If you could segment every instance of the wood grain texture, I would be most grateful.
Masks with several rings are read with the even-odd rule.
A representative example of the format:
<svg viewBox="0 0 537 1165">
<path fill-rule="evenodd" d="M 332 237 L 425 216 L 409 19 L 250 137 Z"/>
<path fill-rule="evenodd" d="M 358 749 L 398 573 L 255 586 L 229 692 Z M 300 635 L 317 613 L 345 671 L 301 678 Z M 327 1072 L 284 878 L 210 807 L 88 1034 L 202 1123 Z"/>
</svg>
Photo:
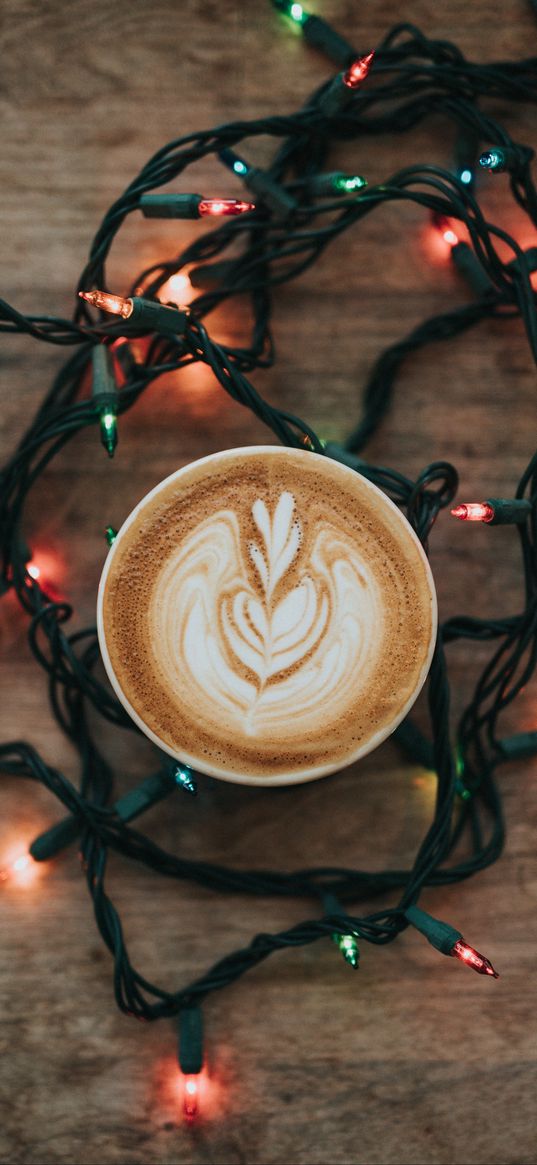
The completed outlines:
<svg viewBox="0 0 537 1165">
<path fill-rule="evenodd" d="M 491 984 L 440 957 L 414 932 L 386 948 L 364 947 L 359 974 L 346 967 L 329 941 L 276 956 L 205 1005 L 208 1052 L 214 1095 L 211 1110 L 192 1131 L 184 1127 L 173 1085 L 175 1038 L 172 1024 L 137 1025 L 119 1014 L 113 1003 L 110 960 L 97 933 L 74 848 L 48 867 L 33 890 L 1 891 L 0 1159 L 13 1165 L 32 1163 L 320 1165 L 326 1164 L 529 1165 L 536 1160 L 535 913 L 537 894 L 535 763 L 527 762 L 501 771 L 509 838 L 503 859 L 476 879 L 423 897 L 437 916 L 450 920 L 497 964 L 503 977 Z M 292 110 L 332 69 L 292 34 L 267 2 L 171 0 L 2 0 L 0 46 L 2 295 L 21 310 L 67 314 L 91 238 L 107 206 L 160 144 L 183 133 L 231 119 Z M 468 298 L 455 272 L 429 255 L 425 219 L 417 207 L 390 205 L 369 216 L 354 237 L 339 240 L 312 271 L 282 291 L 275 313 L 277 367 L 256 375 L 255 384 L 268 399 L 302 415 L 327 439 L 342 439 L 358 413 L 361 387 L 376 354 L 427 315 Z M 431 816 L 433 779 L 405 763 L 389 741 L 359 765 L 311 785 L 268 792 L 206 780 L 194 804 L 186 796 L 151 811 L 146 827 L 160 843 L 190 855 L 241 866 L 296 867 L 324 863 L 377 868 L 409 862 Z M 28 514 L 29 540 L 50 552 L 82 626 L 93 619 L 107 522 L 118 525 L 145 492 L 174 469 L 213 450 L 273 440 L 261 424 L 223 394 L 207 370 L 196 368 L 158 382 L 122 422 L 117 458 L 109 465 L 92 430 L 76 438 L 49 471 Z M 535 444 L 535 372 L 519 321 L 486 324 L 448 346 L 438 345 L 405 364 L 393 410 L 369 449 L 370 459 L 412 473 L 437 456 L 452 459 L 461 471 L 461 498 L 510 492 Z M 260 930 L 280 929 L 317 910 L 314 904 L 224 897 L 165 881 L 112 857 L 108 888 L 122 915 L 133 960 L 143 973 L 172 988 L 185 983 Z M 452 38 L 475 60 L 533 54 L 537 24 L 524 0 L 505 0 L 500 12 L 490 0 L 397 3 L 312 2 L 311 6 L 366 50 L 399 18 L 411 20 L 431 36 Z M 520 588 L 516 540 L 511 531 L 457 527 L 443 514 L 431 540 L 441 613 L 517 610 Z M 75 758 L 49 716 L 45 683 L 29 657 L 24 617 L 8 595 L 2 606 L 1 734 L 30 740 L 52 764 L 75 777 Z M 61 352 L 18 337 L 3 342 L 0 453 L 9 453 L 62 357 Z M 385 137 L 337 158 L 376 182 L 410 161 L 449 161 L 453 134 L 440 120 L 406 138 Z M 201 225 L 148 223 L 133 215 L 111 256 L 110 281 L 119 288 L 157 256 L 174 254 Z M 16 838 L 30 839 L 59 814 L 44 790 L 2 779 L 0 853 Z M 150 749 L 105 729 L 104 740 L 124 790 L 149 769 Z M 480 648 L 452 647 L 454 715 L 466 701 L 483 657 Z M 503 182 L 486 187 L 487 207 L 526 244 L 532 233 L 515 210 L 501 211 Z M 235 191 L 213 159 L 189 173 L 187 189 Z M 537 687 L 529 685 L 507 724 L 513 731 L 536 727 Z M 242 337 L 241 311 L 229 305 L 208 320 L 214 336 Z M 535 112 L 521 109 L 508 122 L 521 139 L 535 143 Z M 257 139 L 245 153 L 261 163 L 269 144 Z"/>
</svg>

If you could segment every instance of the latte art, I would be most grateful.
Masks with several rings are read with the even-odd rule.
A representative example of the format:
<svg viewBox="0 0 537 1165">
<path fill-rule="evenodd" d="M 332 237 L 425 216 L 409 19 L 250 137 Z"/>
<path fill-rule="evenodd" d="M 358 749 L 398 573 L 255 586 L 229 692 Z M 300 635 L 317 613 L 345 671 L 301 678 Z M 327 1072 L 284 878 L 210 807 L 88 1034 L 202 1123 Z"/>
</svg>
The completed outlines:
<svg viewBox="0 0 537 1165">
<path fill-rule="evenodd" d="M 292 493 L 283 490 L 271 514 L 264 500 L 256 498 L 251 511 L 260 538 L 244 547 L 238 517 L 232 510 L 221 510 L 201 524 L 170 557 L 155 586 L 149 618 L 153 631 L 153 642 L 159 644 L 159 663 L 171 688 L 182 693 L 183 704 L 209 723 L 219 714 L 250 737 L 272 739 L 276 730 L 299 738 L 317 717 L 340 713 L 349 687 L 363 680 L 374 659 L 371 640 L 383 638 L 383 622 L 377 584 L 358 554 L 342 543 L 337 531 L 329 526 L 316 532 L 309 557 L 300 554 L 302 530 Z M 303 558 L 298 582 L 289 582 L 290 568 Z M 248 570 L 246 552 L 253 568 Z"/>
<path fill-rule="evenodd" d="M 144 498 L 126 521 L 108 555 L 99 589 L 98 630 L 103 659 L 116 693 L 140 728 L 162 749 L 202 773 L 245 783 L 279 784 L 312 779 L 343 768 L 381 742 L 405 715 L 423 683 L 431 657 L 436 623 L 436 602 L 428 563 L 414 533 L 393 504 L 378 489 L 347 467 L 309 451 L 263 446 L 216 453 L 178 471 Z"/>
</svg>

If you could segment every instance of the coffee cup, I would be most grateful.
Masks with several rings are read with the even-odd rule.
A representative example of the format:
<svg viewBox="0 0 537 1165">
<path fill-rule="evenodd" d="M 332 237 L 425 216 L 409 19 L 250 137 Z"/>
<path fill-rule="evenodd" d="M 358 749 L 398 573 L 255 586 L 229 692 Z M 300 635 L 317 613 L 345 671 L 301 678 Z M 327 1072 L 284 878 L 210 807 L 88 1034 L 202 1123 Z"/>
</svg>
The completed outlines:
<svg viewBox="0 0 537 1165">
<path fill-rule="evenodd" d="M 407 714 L 426 679 L 434 648 L 437 623 L 436 595 L 429 564 L 420 542 L 404 516 L 384 493 L 350 467 L 308 450 L 262 445 L 221 451 L 184 466 L 154 487 L 126 518 L 108 554 L 100 580 L 97 608 L 98 635 L 104 665 L 116 694 L 136 724 L 161 750 L 199 773 L 242 784 L 273 786 L 313 780 L 347 767 L 383 742 Z"/>
</svg>

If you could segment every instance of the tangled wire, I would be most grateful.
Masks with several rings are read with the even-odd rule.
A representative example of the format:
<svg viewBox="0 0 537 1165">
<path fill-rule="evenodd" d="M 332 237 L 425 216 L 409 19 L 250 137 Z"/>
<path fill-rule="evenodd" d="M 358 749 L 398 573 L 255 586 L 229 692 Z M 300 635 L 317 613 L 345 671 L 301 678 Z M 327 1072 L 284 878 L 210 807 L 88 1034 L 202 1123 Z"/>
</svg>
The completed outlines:
<svg viewBox="0 0 537 1165">
<path fill-rule="evenodd" d="M 139 732 L 109 687 L 94 676 L 99 650 L 95 626 L 71 632 L 72 606 L 55 598 L 30 574 L 23 528 L 26 502 L 50 463 L 82 428 L 100 423 L 97 406 L 86 390 L 94 346 L 145 336 L 145 357 L 140 361 L 127 346 L 124 380 L 117 397 L 117 415 L 127 412 L 158 376 L 198 362 L 208 365 L 225 392 L 260 418 L 284 445 L 340 458 L 381 488 L 404 512 L 425 548 L 438 512 L 450 503 L 458 486 L 455 468 L 443 460 L 425 467 L 414 482 L 396 470 L 367 464 L 359 455 L 389 409 L 396 377 L 407 356 L 429 343 L 449 340 L 486 319 L 521 317 L 533 357 L 537 364 L 537 312 L 531 281 L 533 255 L 485 217 L 471 185 L 439 166 L 407 166 L 378 185 L 347 194 L 319 194 L 335 144 L 344 142 L 352 164 L 354 143 L 367 135 L 407 133 L 430 117 L 442 117 L 480 144 L 504 148 L 509 158 L 510 195 L 537 226 L 537 192 L 531 176 L 532 149 L 517 141 L 481 107 L 497 98 L 514 105 L 537 104 L 537 58 L 480 65 L 469 62 L 455 44 L 429 39 L 410 24 L 397 24 L 378 46 L 370 79 L 339 109 L 327 112 L 328 81 L 295 114 L 229 123 L 173 141 L 158 150 L 108 210 L 95 236 L 76 290 L 107 289 L 106 259 L 124 220 L 139 208 L 141 196 L 173 181 L 195 162 L 263 134 L 278 144 L 267 175 L 293 203 L 285 216 L 259 199 L 253 212 L 224 221 L 180 253 L 137 274 L 130 292 L 155 300 L 170 277 L 187 267 L 200 293 L 192 302 L 184 335 L 164 335 L 99 314 L 78 298 L 73 319 L 26 315 L 0 300 L 0 330 L 72 349 L 0 477 L 1 593 L 13 590 L 29 619 L 29 643 L 36 661 L 47 672 L 51 712 L 80 757 L 79 788 L 46 762 L 30 743 L 17 741 L 0 745 L 0 764 L 5 775 L 41 781 L 71 814 L 71 835 L 79 833 L 87 883 L 100 933 L 113 956 L 115 996 L 122 1011 L 147 1020 L 174 1015 L 230 983 L 279 948 L 307 944 L 327 935 L 352 933 L 371 943 L 389 943 L 409 924 L 405 911 L 417 901 L 423 888 L 461 881 L 497 860 L 503 846 L 504 826 L 495 772 L 509 751 L 500 734 L 500 716 L 533 674 L 537 656 L 536 453 L 521 476 L 515 495 L 533 503 L 527 521 L 517 526 L 525 585 L 524 607 L 518 614 L 494 620 L 460 616 L 441 623 L 428 682 L 430 739 L 407 720 L 396 733 L 406 750 L 436 770 L 437 788 L 433 818 L 410 868 L 373 873 L 333 866 L 294 871 L 237 870 L 171 855 L 128 824 L 113 802 L 114 773 L 87 721 L 89 708 L 121 730 Z M 325 445 L 305 420 L 268 404 L 247 377 L 276 360 L 270 315 L 277 288 L 307 270 L 339 235 L 388 202 L 412 201 L 431 213 L 464 223 L 480 290 L 474 301 L 426 320 L 377 359 L 364 390 L 362 416 L 342 447 Z M 192 881 L 218 892 L 303 897 L 320 906 L 324 914 L 277 934 L 258 934 L 247 947 L 225 956 L 197 980 L 172 992 L 147 981 L 131 964 L 117 911 L 105 889 L 107 854 L 112 849 L 170 878 Z M 492 643 L 490 656 L 451 740 L 446 645 L 461 638 Z M 249 347 L 233 347 L 213 341 L 203 321 L 223 300 L 247 295 L 253 318 Z M 362 897 L 391 895 L 396 902 L 362 918 L 354 909 Z M 168 760 L 161 759 L 156 777 L 174 787 Z M 455 855 L 462 838 L 470 855 L 461 860 Z M 508 247 L 509 259 L 500 259 L 495 243 Z"/>
</svg>

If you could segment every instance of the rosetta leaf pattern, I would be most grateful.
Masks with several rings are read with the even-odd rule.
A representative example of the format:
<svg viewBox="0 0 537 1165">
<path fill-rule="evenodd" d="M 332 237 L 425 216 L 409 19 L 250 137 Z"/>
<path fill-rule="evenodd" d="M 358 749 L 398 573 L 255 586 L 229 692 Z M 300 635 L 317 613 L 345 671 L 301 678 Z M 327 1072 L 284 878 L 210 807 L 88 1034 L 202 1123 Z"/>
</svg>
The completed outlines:
<svg viewBox="0 0 537 1165">
<path fill-rule="evenodd" d="M 268 601 L 270 600 L 277 584 L 289 568 L 300 546 L 301 531 L 298 521 L 293 520 L 294 500 L 292 494 L 284 490 L 278 501 L 272 523 L 265 501 L 257 499 L 252 508 L 253 516 L 264 543 L 264 550 L 255 543 L 250 543 L 249 550 L 253 562 L 257 569 Z"/>
<path fill-rule="evenodd" d="M 162 567 L 151 608 L 152 639 L 159 644 L 159 665 L 196 723 L 206 723 L 211 732 L 216 722 L 233 725 L 245 735 L 271 743 L 277 736 L 298 741 L 304 728 L 313 729 L 317 722 L 337 718 L 349 697 L 349 691 L 366 683 L 377 657 L 376 643 L 383 634 L 383 603 L 377 580 L 336 523 L 319 522 L 306 540 L 291 494 L 280 493 L 271 507 L 260 501 L 252 508 L 253 538 L 244 542 L 240 519 L 230 508 L 211 515 L 189 534 Z"/>
<path fill-rule="evenodd" d="M 258 695 L 269 679 L 300 661 L 320 637 L 328 619 L 328 603 L 326 595 L 319 597 L 312 579 L 307 575 L 278 602 L 274 605 L 274 592 L 297 556 L 302 536 L 300 524 L 294 516 L 294 497 L 287 491 L 282 491 L 272 517 L 265 502 L 257 498 L 251 510 L 260 538 L 260 542 L 249 542 L 248 551 L 261 585 L 262 599 L 245 589 L 237 591 L 231 600 L 228 596 L 222 607 L 222 621 L 228 645 L 240 662 L 256 675 L 260 683 Z"/>
</svg>

